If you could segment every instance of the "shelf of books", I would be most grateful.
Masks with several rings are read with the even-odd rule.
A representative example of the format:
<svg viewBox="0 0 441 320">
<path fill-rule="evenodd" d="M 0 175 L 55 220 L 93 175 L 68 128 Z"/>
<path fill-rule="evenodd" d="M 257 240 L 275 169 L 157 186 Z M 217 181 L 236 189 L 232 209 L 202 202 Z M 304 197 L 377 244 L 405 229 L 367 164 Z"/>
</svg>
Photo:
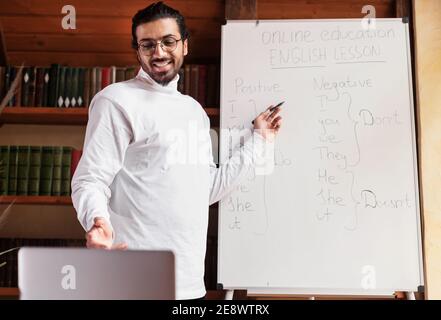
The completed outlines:
<svg viewBox="0 0 441 320">
<path fill-rule="evenodd" d="M 0 116 L 0 123 L 29 124 L 78 125 L 86 125 L 88 117 L 88 107 L 95 94 L 111 84 L 132 79 L 136 77 L 139 67 L 73 67 L 54 64 L 49 67 L 40 67 L 28 66 L 24 67 L 14 66 L 0 67 L 0 98 L 6 95 L 9 89 L 13 86 L 14 92 Z M 181 69 L 179 73 L 178 90 L 182 93 L 191 96 L 201 104 L 211 119 L 213 125 L 217 125 L 219 121 L 219 67 L 215 64 L 186 64 Z M 13 81 L 18 77 L 18 81 Z"/>
<path fill-rule="evenodd" d="M 22 247 L 85 247 L 86 243 L 86 239 L 47 239 L 43 238 L 39 239 L 9 238 L 0 238 L 0 298 L 16 299 L 19 297 L 18 280 L 18 249 Z"/>
<path fill-rule="evenodd" d="M 72 204 L 70 197 L 71 193 L 71 179 L 81 157 L 83 151 L 66 146 L 25 146 L 9 145 L 7 146 L 0 146 L 0 204 L 37 204 L 68 205 Z"/>
</svg>

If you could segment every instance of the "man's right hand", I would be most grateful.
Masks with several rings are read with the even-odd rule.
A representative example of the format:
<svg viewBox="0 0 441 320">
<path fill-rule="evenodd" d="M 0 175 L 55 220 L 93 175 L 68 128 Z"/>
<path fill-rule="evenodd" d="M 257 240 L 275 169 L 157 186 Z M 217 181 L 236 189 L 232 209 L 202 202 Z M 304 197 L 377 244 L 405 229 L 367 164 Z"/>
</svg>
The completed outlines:
<svg viewBox="0 0 441 320">
<path fill-rule="evenodd" d="M 104 218 L 98 217 L 94 219 L 94 225 L 86 234 L 86 238 L 87 242 L 86 244 L 88 248 L 109 249 L 118 249 L 123 250 L 127 249 L 127 244 L 123 243 L 118 244 L 113 246 L 113 232 L 110 226 Z"/>
</svg>

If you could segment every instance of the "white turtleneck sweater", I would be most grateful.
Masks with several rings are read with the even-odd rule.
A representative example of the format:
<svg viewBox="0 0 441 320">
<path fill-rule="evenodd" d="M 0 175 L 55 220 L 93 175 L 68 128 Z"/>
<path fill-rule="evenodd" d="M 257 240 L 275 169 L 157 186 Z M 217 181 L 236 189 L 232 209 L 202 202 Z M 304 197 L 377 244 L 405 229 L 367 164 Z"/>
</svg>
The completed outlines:
<svg viewBox="0 0 441 320">
<path fill-rule="evenodd" d="M 200 104 L 192 98 L 177 91 L 178 76 L 166 86 L 159 85 L 141 69 L 136 78 L 108 86 L 97 94 L 91 103 L 82 156 L 72 180 L 72 198 L 80 223 L 87 232 L 93 227 L 95 217 L 104 217 L 114 229 L 114 243 L 126 242 L 131 250 L 170 250 L 174 252 L 176 267 L 176 299 L 198 298 L 205 295 L 204 268 L 209 205 L 216 202 L 228 194 L 233 189 L 264 147 L 264 138 L 257 132 L 234 152 L 231 158 L 217 169 L 212 156 L 209 119 Z"/>
</svg>

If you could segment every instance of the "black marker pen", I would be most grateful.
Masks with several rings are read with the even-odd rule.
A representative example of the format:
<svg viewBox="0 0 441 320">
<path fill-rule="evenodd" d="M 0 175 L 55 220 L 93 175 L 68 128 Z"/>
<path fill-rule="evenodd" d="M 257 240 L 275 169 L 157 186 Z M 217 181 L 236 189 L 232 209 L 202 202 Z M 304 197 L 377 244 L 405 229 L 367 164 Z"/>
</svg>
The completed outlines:
<svg viewBox="0 0 441 320">
<path fill-rule="evenodd" d="M 278 107 L 279 107 L 284 104 L 285 101 L 283 101 L 279 103 L 275 106 L 271 108 L 270 107 L 270 112 L 272 112 Z M 254 120 L 253 119 L 252 124 L 254 124 Z"/>
</svg>

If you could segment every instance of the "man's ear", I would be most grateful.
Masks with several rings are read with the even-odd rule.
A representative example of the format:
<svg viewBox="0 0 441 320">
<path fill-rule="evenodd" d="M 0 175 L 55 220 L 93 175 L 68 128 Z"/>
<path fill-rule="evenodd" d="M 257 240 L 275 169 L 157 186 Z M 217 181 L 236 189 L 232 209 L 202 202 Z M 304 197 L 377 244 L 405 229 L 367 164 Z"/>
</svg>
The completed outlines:
<svg viewBox="0 0 441 320">
<path fill-rule="evenodd" d="M 185 57 L 188 53 L 188 39 L 185 39 L 183 43 L 183 50 L 184 50 L 183 52 Z"/>
</svg>

